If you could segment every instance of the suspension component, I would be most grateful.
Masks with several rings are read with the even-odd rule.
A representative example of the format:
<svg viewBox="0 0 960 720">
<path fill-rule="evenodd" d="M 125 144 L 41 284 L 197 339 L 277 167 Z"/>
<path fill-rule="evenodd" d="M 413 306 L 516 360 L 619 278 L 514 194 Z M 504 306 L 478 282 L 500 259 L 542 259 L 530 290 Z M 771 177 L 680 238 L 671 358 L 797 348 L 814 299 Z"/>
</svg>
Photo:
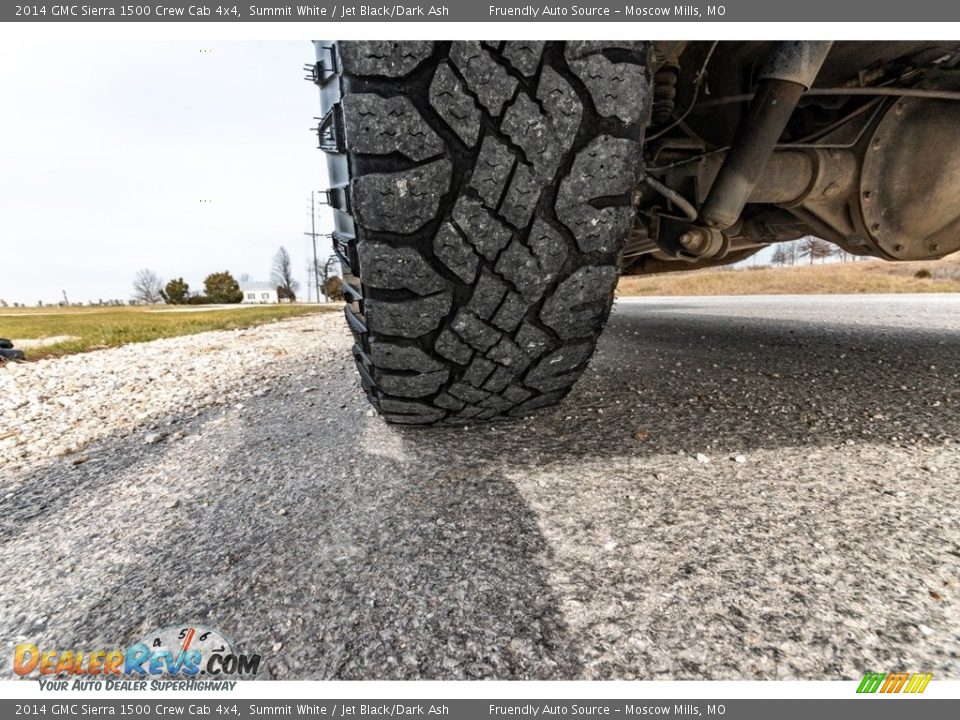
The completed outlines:
<svg viewBox="0 0 960 720">
<path fill-rule="evenodd" d="M 831 42 L 810 42 L 790 41 L 776 43 L 761 73 L 757 90 L 737 131 L 734 142 L 715 183 L 711 189 L 702 213 L 703 220 L 711 227 L 728 228 L 736 223 L 804 91 L 812 85 L 831 47 Z"/>
<path fill-rule="evenodd" d="M 679 67 L 676 63 L 662 66 L 656 73 L 654 77 L 654 92 L 651 121 L 652 126 L 656 127 L 668 121 L 674 112 L 677 93 L 677 86 L 679 78 Z"/>
<path fill-rule="evenodd" d="M 730 248 L 730 241 L 721 231 L 714 228 L 692 227 L 678 237 L 678 243 L 681 249 L 680 254 L 680 259 L 697 260 L 725 255 Z"/>
</svg>

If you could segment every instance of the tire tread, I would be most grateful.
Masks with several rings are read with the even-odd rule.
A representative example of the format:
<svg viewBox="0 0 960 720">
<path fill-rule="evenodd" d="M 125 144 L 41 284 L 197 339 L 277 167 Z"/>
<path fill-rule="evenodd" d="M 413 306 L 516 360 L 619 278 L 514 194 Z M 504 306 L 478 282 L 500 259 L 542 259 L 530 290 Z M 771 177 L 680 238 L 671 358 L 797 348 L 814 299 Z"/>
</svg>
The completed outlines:
<svg viewBox="0 0 960 720">
<path fill-rule="evenodd" d="M 477 42 L 344 42 L 334 44 L 338 62 L 337 92 L 321 94 L 324 113 L 337 102 L 345 148 L 329 149 L 331 169 L 349 167 L 348 208 L 338 208 L 338 247 L 350 287 L 346 315 L 357 342 L 354 352 L 364 389 L 387 421 L 408 424 L 481 420 L 503 415 L 521 415 L 560 401 L 583 372 L 609 312 L 618 275 L 617 256 L 632 224 L 631 193 L 640 177 L 640 138 L 650 110 L 648 47 L 645 43 Z"/>
</svg>

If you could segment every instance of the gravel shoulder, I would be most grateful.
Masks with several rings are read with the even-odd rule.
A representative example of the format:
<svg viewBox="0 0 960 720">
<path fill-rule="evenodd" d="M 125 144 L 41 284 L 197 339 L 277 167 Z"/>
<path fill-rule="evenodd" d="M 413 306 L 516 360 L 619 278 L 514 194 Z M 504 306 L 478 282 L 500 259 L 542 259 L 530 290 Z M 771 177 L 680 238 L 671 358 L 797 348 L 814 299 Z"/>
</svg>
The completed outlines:
<svg viewBox="0 0 960 720">
<path fill-rule="evenodd" d="M 6 654 L 22 640 L 62 647 L 120 646 L 157 627 L 193 620 L 219 628 L 241 648 L 264 654 L 264 677 L 291 679 L 450 678 L 851 679 L 868 670 L 932 671 L 938 678 L 960 675 L 960 300 L 858 297 L 853 319 L 845 299 L 769 298 L 648 299 L 618 303 L 591 367 L 562 406 L 527 419 L 469 427 L 411 428 L 388 426 L 372 415 L 355 378 L 343 318 L 327 314 L 237 332 L 205 334 L 51 361 L 101 363 L 102 386 L 88 365 L 68 372 L 86 383 L 69 392 L 40 391 L 60 373 L 38 363 L 0 370 L 0 392 L 38 393 L 37 427 L 57 422 L 54 442 L 45 430 L 4 448 L 0 500 L 0 630 Z"/>
<path fill-rule="evenodd" d="M 48 458 L 75 457 L 86 445 L 102 438 L 120 438 L 134 429 L 146 427 L 161 435 L 178 431 L 176 426 L 199 415 L 205 408 L 268 392 L 272 384 L 297 371 L 290 364 L 316 352 L 318 366 L 341 347 L 335 331 L 342 322 L 339 313 L 275 322 L 247 329 L 201 333 L 22 364 L 11 363 L 0 368 L 0 416 L 4 423 L 0 436 L 0 471 L 22 470 Z"/>
</svg>

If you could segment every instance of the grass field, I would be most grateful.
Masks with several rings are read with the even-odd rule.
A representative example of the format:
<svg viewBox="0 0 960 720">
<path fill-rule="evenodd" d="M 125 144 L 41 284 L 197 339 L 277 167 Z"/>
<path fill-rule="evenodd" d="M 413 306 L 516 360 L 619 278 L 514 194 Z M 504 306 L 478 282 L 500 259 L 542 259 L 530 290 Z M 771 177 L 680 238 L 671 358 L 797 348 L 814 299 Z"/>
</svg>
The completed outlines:
<svg viewBox="0 0 960 720">
<path fill-rule="evenodd" d="M 162 306 L 93 308 L 89 307 L 0 309 L 0 337 L 18 340 L 54 340 L 48 345 L 17 344 L 30 360 L 51 356 L 56 356 L 214 330 L 245 328 L 274 320 L 333 310 L 337 306 L 297 305 L 271 305 L 267 306 L 239 306 L 208 309 L 204 306 L 176 308 Z"/>
<path fill-rule="evenodd" d="M 953 256 L 936 262 L 889 263 L 880 261 L 835 263 L 787 267 L 723 268 L 638 277 L 625 277 L 620 280 L 617 293 L 622 296 L 693 296 L 716 295 L 895 293 L 960 292 L 960 258 Z M 921 271 L 929 273 L 930 277 L 915 277 Z"/>
<path fill-rule="evenodd" d="M 31 360 L 213 330 L 245 328 L 274 320 L 340 309 L 338 304 L 326 305 L 219 306 L 72 308 L 0 308 L 0 337 L 36 342 L 16 343 Z M 618 296 L 685 296 L 783 294 L 826 294 L 960 292 L 960 256 L 955 255 L 936 262 L 888 263 L 879 261 L 838 263 L 785 267 L 725 268 L 639 277 L 625 277 L 619 281 Z"/>
</svg>

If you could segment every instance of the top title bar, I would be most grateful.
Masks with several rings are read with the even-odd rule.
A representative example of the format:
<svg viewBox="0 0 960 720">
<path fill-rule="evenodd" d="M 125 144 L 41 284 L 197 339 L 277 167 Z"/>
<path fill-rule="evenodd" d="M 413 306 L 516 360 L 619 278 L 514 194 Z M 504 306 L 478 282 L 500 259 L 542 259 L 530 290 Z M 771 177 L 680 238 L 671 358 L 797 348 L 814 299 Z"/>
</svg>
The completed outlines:
<svg viewBox="0 0 960 720">
<path fill-rule="evenodd" d="M 111 0 L 84 4 L 53 3 L 5 4 L 0 5 L 0 21 L 11 22 L 373 22 L 379 21 L 452 22 L 663 22 L 960 22 L 960 3 L 945 3 L 940 0 L 874 0 L 870 2 L 838 3 L 834 0 L 801 0 L 791 3 L 778 3 L 767 0 L 728 0 L 723 4 L 689 4 L 639 3 L 620 0 L 551 1 L 545 2 L 462 0 L 444 3 L 307 2 L 302 4 L 216 3 L 165 2 L 157 3 L 133 3 Z"/>
</svg>

